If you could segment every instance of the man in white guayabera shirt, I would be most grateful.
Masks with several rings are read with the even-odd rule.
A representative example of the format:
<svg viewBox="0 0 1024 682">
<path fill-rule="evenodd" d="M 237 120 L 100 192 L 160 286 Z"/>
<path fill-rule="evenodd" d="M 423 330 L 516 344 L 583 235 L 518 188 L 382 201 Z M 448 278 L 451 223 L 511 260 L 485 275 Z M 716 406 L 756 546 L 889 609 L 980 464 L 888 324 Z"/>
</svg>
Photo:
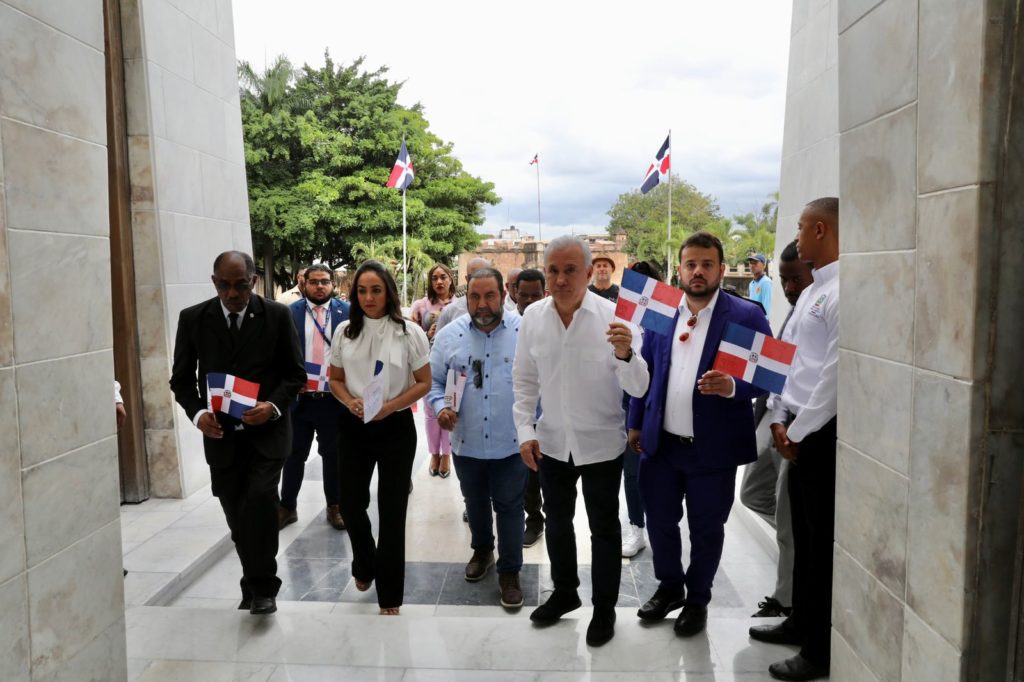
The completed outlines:
<svg viewBox="0 0 1024 682">
<path fill-rule="evenodd" d="M 564 614 L 581 606 L 573 519 L 576 505 L 576 482 L 580 478 L 592 537 L 593 617 L 587 632 L 587 643 L 597 647 L 612 639 L 621 568 L 621 530 L 617 511 L 625 436 L 622 390 L 639 397 L 646 392 L 649 379 L 647 366 L 640 354 L 641 335 L 631 326 L 614 320 L 615 305 L 586 289 L 592 274 L 592 257 L 587 243 L 566 235 L 552 240 L 545 249 L 545 268 L 550 296 L 527 307 L 521 323 L 513 372 L 514 414 L 522 458 L 529 468 L 539 470 L 547 527 L 547 545 L 555 591 L 530 617 L 539 625 L 553 624 Z M 538 398 L 544 409 L 538 421 L 536 413 Z"/>
<path fill-rule="evenodd" d="M 801 645 L 799 654 L 771 665 L 768 672 L 778 680 L 810 680 L 828 676 L 830 659 L 832 576 L 835 500 L 839 318 L 839 200 L 829 196 L 811 201 L 804 209 L 798 221 L 797 248 L 800 259 L 813 265 L 813 283 L 800 294 L 789 323 L 797 349 L 782 396 L 774 398 L 771 428 L 777 450 L 791 463 L 789 488 L 794 544 L 793 614 L 778 626 L 752 626 L 750 636 L 758 640 Z"/>
</svg>

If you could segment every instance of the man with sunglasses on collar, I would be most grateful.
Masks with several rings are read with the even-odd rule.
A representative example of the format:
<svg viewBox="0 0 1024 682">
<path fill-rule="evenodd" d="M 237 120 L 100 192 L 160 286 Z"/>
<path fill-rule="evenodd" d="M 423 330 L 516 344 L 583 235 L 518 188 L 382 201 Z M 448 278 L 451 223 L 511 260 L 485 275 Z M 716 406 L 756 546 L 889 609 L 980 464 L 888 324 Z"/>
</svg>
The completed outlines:
<svg viewBox="0 0 1024 682">
<path fill-rule="evenodd" d="M 645 621 L 663 620 L 670 611 L 683 608 L 673 628 L 682 637 L 694 636 L 705 628 L 713 581 L 720 562 L 724 540 L 724 526 L 733 504 L 737 467 L 755 461 L 757 453 L 751 400 L 766 392 L 711 368 L 727 324 L 734 323 L 770 336 L 772 332 L 759 305 L 721 292 L 720 285 L 726 269 L 721 241 L 703 230 L 689 236 L 680 248 L 678 274 L 685 295 L 677 311 L 674 334 L 645 333 L 641 352 L 651 372 L 648 393 L 643 397 L 630 399 L 628 441 L 641 457 L 638 480 L 659 588 L 637 613 Z M 680 526 L 685 504 L 691 548 L 689 566 L 683 570 Z"/>
<path fill-rule="evenodd" d="M 468 314 L 457 318 L 436 334 L 431 354 L 432 386 L 427 398 L 437 415 L 439 426 L 453 432 L 451 440 L 455 470 L 465 502 L 471 534 L 472 556 L 465 569 L 466 582 L 481 581 L 495 562 L 492 505 L 496 516 L 498 584 L 501 604 L 508 608 L 520 608 L 525 600 L 518 578 L 523 561 L 524 501 L 528 470 L 519 455 L 519 445 L 513 415 L 512 365 L 515 355 L 520 317 L 504 314 L 504 290 L 501 272 L 489 267 L 476 269 L 469 277 L 466 300 Z M 465 384 L 458 402 L 446 395 L 448 386 L 464 375 Z"/>
<path fill-rule="evenodd" d="M 305 466 L 315 434 L 321 459 L 327 523 L 337 530 L 346 530 L 340 510 L 339 475 L 337 445 L 338 418 L 344 407 L 333 397 L 326 383 L 334 329 L 348 319 L 349 304 L 334 298 L 334 273 L 326 264 L 314 264 L 304 271 L 304 296 L 289 305 L 307 370 L 307 383 L 292 404 L 292 448 L 283 470 L 278 518 L 279 529 L 297 521 L 297 497 L 303 481 Z"/>
</svg>

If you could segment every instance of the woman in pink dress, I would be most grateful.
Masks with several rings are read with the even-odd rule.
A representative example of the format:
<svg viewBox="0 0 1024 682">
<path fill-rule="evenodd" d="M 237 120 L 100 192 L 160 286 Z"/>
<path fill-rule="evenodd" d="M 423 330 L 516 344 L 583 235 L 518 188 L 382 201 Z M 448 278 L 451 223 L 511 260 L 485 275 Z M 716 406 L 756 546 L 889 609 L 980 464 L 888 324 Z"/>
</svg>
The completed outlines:
<svg viewBox="0 0 1024 682">
<path fill-rule="evenodd" d="M 456 290 L 453 273 L 447 266 L 439 263 L 432 266 L 428 273 L 428 282 L 427 295 L 412 304 L 411 319 L 422 327 L 432 343 L 436 330 L 436 320 L 442 310 L 454 299 Z M 429 470 L 430 475 L 446 478 L 450 475 L 450 455 L 451 451 L 449 433 L 440 427 L 435 414 L 428 402 L 423 400 L 426 429 L 430 455 Z"/>
</svg>

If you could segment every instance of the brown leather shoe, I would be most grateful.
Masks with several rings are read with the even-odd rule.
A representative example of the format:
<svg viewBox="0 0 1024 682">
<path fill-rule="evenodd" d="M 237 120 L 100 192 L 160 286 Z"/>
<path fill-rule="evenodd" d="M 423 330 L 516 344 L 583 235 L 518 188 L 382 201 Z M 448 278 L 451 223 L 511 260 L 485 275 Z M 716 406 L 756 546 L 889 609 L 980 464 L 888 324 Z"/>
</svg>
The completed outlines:
<svg viewBox="0 0 1024 682">
<path fill-rule="evenodd" d="M 345 530 L 346 526 L 340 511 L 339 505 L 328 505 L 326 511 L 326 518 L 328 523 L 336 530 Z"/>
<path fill-rule="evenodd" d="M 465 580 L 469 582 L 476 582 L 482 579 L 485 575 L 487 571 L 495 562 L 495 556 L 493 550 L 475 550 L 472 557 L 465 567 Z"/>
<path fill-rule="evenodd" d="M 519 581 L 519 572 L 513 573 L 499 573 L 498 578 L 502 606 L 508 608 L 520 608 L 524 602 L 524 595 L 521 589 Z"/>
<path fill-rule="evenodd" d="M 278 526 L 279 530 L 293 523 L 297 522 L 297 511 L 287 509 L 279 505 L 277 509 L 278 519 Z"/>
</svg>

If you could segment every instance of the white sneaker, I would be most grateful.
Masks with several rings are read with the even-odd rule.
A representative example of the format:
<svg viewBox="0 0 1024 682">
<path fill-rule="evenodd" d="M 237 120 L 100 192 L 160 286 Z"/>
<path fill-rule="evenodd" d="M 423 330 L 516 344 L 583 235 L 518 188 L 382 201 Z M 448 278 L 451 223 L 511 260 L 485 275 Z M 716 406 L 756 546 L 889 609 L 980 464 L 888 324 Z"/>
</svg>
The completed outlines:
<svg viewBox="0 0 1024 682">
<path fill-rule="evenodd" d="M 630 523 L 628 530 L 623 532 L 622 549 L 622 557 L 627 558 L 635 556 L 638 552 L 646 547 L 644 534 L 644 530 Z"/>
</svg>

